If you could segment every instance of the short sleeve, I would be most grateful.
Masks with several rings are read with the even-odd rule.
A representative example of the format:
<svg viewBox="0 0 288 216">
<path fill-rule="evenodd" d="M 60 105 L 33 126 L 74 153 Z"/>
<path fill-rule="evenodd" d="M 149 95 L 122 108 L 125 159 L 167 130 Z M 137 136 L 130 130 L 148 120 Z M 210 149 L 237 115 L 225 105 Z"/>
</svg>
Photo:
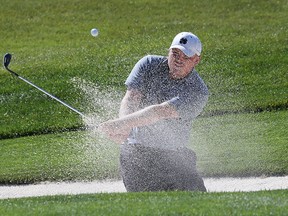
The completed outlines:
<svg viewBox="0 0 288 216">
<path fill-rule="evenodd" d="M 155 68 L 162 62 L 163 58 L 163 57 L 152 55 L 147 55 L 139 60 L 135 65 L 133 68 L 126 81 L 125 84 L 128 88 L 133 88 L 138 90 L 143 91 L 145 79 L 150 76 L 152 76 L 155 71 Z"/>
<path fill-rule="evenodd" d="M 127 89 L 132 88 L 137 89 L 141 91 L 141 89 L 143 86 L 145 74 L 147 74 L 149 71 L 151 67 L 151 58 L 149 55 L 142 58 L 136 63 L 128 77 L 125 83 L 125 85 L 129 88 Z"/>
</svg>

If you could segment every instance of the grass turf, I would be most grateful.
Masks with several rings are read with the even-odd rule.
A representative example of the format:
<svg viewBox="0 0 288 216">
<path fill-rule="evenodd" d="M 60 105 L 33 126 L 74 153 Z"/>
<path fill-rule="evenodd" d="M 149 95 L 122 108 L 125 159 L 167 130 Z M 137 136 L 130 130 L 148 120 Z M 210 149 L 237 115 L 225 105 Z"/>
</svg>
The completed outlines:
<svg viewBox="0 0 288 216">
<path fill-rule="evenodd" d="M 287 2 L 247 1 L 221 1 L 214 3 L 207 1 L 184 1 L 182 7 L 176 1 L 136 1 L 132 2 L 118 1 L 88 1 L 71 0 L 59 1 L 8 1 L 2 1 L 0 30 L 2 41 L 0 47 L 1 53 L 10 52 L 14 55 L 10 67 L 21 75 L 85 113 L 89 112 L 84 92 L 75 87 L 70 80 L 75 77 L 90 81 L 104 89 L 107 85 L 123 90 L 126 77 L 138 59 L 147 54 L 156 54 L 165 55 L 172 39 L 179 31 L 193 31 L 201 38 L 203 45 L 203 55 L 202 62 L 197 68 L 209 87 L 211 95 L 205 113 L 216 113 L 287 109 L 287 75 L 286 71 L 287 59 L 287 28 L 285 24 L 287 19 Z M 41 93 L 0 69 L 1 101 L 0 113 L 1 117 L 0 137 L 4 138 L 74 129 L 83 126 L 81 119 L 61 104 L 49 100 Z M 96 39 L 90 35 L 90 29 L 96 26 L 101 32 Z"/>
<path fill-rule="evenodd" d="M 107 194 L 86 195 L 64 196 L 57 196 L 33 198 L 20 199 L 0 200 L 0 214 L 5 215 L 59 215 L 286 215 L 288 204 L 286 197 L 288 192 L 287 190 L 277 191 L 260 191 L 262 192 L 228 193 L 170 192 L 146 193 Z"/>
<path fill-rule="evenodd" d="M 284 129 L 288 127 L 287 123 L 288 111 L 273 112 L 248 114 L 235 114 L 206 118 L 202 118 L 197 120 L 194 125 L 194 129 L 192 133 L 191 146 L 198 154 L 199 161 L 198 165 L 201 171 L 202 169 L 204 174 L 211 176 L 254 176 L 287 175 L 288 171 L 288 154 L 286 150 L 288 146 L 287 140 L 288 136 Z"/>
<path fill-rule="evenodd" d="M 190 30 L 198 34 L 203 43 L 204 49 L 202 62 L 198 67 L 201 75 L 207 83 L 211 93 L 209 102 L 203 114 L 234 112 L 287 109 L 287 74 L 285 69 L 287 48 L 286 28 L 282 25 L 286 19 L 287 2 L 271 2 L 261 1 L 256 4 L 249 1 L 240 1 L 236 4 L 228 1 L 212 4 L 208 1 L 195 2 L 185 1 L 192 11 L 184 14 L 186 7 L 177 7 L 173 1 L 152 3 L 144 1 L 130 2 L 123 7 L 116 8 L 122 2 L 116 1 L 107 2 L 81 1 L 32 1 L 23 2 L 16 1 L 4 1 L 0 14 L 4 21 L 0 25 L 4 43 L 0 44 L 0 49 L 14 53 L 11 66 L 18 72 L 70 104 L 84 111 L 90 111 L 95 105 L 94 91 L 87 93 L 85 88 L 79 89 L 73 80 L 75 77 L 85 83 L 88 79 L 91 84 L 103 89 L 107 85 L 120 89 L 116 94 L 122 95 L 123 83 L 134 63 L 142 56 L 148 53 L 166 54 L 171 38 L 181 30 Z M 207 175 L 237 175 L 284 174 L 288 172 L 285 166 L 285 152 L 279 157 L 275 156 L 285 148 L 285 123 L 285 111 L 278 114 L 269 114 L 257 123 L 249 117 L 232 115 L 227 117 L 231 122 L 223 121 L 226 116 L 217 118 L 204 118 L 208 125 L 198 130 L 192 144 L 205 162 L 200 161 L 199 165 Z M 0 134 L 1 139 L 80 129 L 83 125 L 82 120 L 74 113 L 7 73 L 1 69 L 0 78 L 1 86 L 0 111 L 1 115 Z M 37 170 L 38 161 L 45 163 L 45 152 L 58 146 L 58 150 L 49 152 L 63 152 L 60 146 L 64 146 L 61 134 L 2 141 L 2 155 L 6 152 L 7 157 L 3 156 L 3 164 L 8 166 L 11 162 L 9 158 L 27 158 L 27 170 Z M 64 160 L 55 157 L 50 165 L 42 165 L 47 170 L 54 170 L 56 179 L 63 178 L 63 171 L 57 172 L 50 167 L 60 165 L 67 167 L 70 159 L 66 156 Z M 15 177 L 15 182 L 35 180 L 50 179 L 51 174 L 46 171 L 25 178 Z M 256 151 L 260 164 L 265 160 L 270 168 L 266 170 L 253 168 L 248 164 Z M 207 168 L 210 160 L 219 160 L 220 165 L 227 163 L 232 155 L 236 162 L 221 171 L 222 166 Z M 103 110 L 118 106 L 119 102 L 112 99 L 110 103 L 102 104 L 103 96 L 97 104 Z M 89 36 L 89 30 L 96 25 L 100 29 L 100 35 L 96 38 Z M 40 158 L 24 157 L 20 154 L 33 155 L 32 149 Z M 247 148 L 251 150 L 246 159 L 240 156 L 240 151 L 244 156 Z M 15 165 L 16 174 L 22 169 L 20 162 Z M 265 158 L 271 153 L 280 160 Z M 13 176 L 3 178 L 4 182 L 13 181 Z M 194 18 L 193 13 L 197 13 L 200 23 Z M 167 8 L 176 8 L 168 14 Z M 275 128 L 270 117 L 277 123 Z M 157 11 L 155 16 L 146 16 Z M 70 155 L 67 147 L 64 154 Z M 235 164 L 242 164 L 235 170 Z M 85 20 L 85 22 L 75 22 L 75 20 Z M 21 5 L 21 14 L 17 12 Z M 239 118 L 239 122 L 230 118 Z M 15 157 L 11 157 L 16 148 Z M 110 14 L 117 8 L 117 13 Z M 4 167 L 2 173 L 7 174 Z"/>
<path fill-rule="evenodd" d="M 83 132 L 65 132 L 67 133 L 52 134 L 36 136 L 32 136 L 13 139 L 0 140 L 1 146 L 1 161 L 0 182 L 5 184 L 22 184 L 33 183 L 43 181 L 63 181 L 88 180 L 112 178 L 118 178 L 118 146 L 108 142 L 104 144 L 99 137 Z"/>
<path fill-rule="evenodd" d="M 238 113 L 268 110 L 287 110 L 287 34 L 288 30 L 286 25 L 288 6 L 287 1 L 253 1 L 249 0 L 233 1 L 226 0 L 213 2 L 207 0 L 199 1 L 146 0 L 130 1 L 93 1 L 87 0 L 39 1 L 1 0 L 0 14 L 1 53 L 9 52 L 13 54 L 11 69 L 85 113 L 90 113 L 96 102 L 87 101 L 87 92 L 76 87 L 72 81 L 74 77 L 87 80 L 103 89 L 111 85 L 123 92 L 123 82 L 136 61 L 145 54 L 156 54 L 165 55 L 173 37 L 180 31 L 192 31 L 200 37 L 204 45 L 202 62 L 197 68 L 210 90 L 210 99 L 204 114 Z M 31 135 L 80 129 L 83 125 L 82 120 L 75 114 L 10 75 L 4 69 L 0 69 L 0 116 L 1 170 L 2 180 L 6 182 L 17 182 L 78 177 L 79 173 L 70 170 L 71 162 L 79 165 L 79 158 L 73 158 L 74 152 L 80 151 L 69 140 L 70 133 L 36 136 L 13 139 L 4 139 Z M 273 192 L 208 194 L 173 193 L 173 197 L 159 194 L 149 198 L 149 194 L 101 195 L 19 199 L 1 201 L 0 212 L 6 215 L 44 213 L 67 214 L 93 214 L 103 207 L 105 214 L 115 213 L 128 214 L 132 212 L 136 214 L 186 214 L 186 210 L 196 214 L 232 214 L 239 215 L 268 214 L 283 215 L 288 203 L 282 202 L 287 194 L 286 190 Z M 284 127 L 287 111 L 276 113 L 265 113 L 257 115 L 232 115 L 209 118 L 203 118 L 195 122 L 195 140 L 192 146 L 198 152 L 200 169 L 212 175 L 245 174 L 287 174 L 287 141 Z M 103 176 L 111 168 L 105 167 L 101 172 L 95 158 L 87 161 L 91 169 L 96 167 L 95 175 L 83 170 L 85 174 L 93 178 Z M 88 34 L 93 27 L 99 28 L 100 36 L 94 39 Z M 217 164 L 226 165 L 214 169 L 211 165 L 211 158 Z M 233 164 L 241 168 L 235 170 Z M 173 206 L 169 200 L 178 204 Z M 250 161 L 256 159 L 255 165 Z M 99 201 L 104 196 L 104 202 Z"/>
</svg>

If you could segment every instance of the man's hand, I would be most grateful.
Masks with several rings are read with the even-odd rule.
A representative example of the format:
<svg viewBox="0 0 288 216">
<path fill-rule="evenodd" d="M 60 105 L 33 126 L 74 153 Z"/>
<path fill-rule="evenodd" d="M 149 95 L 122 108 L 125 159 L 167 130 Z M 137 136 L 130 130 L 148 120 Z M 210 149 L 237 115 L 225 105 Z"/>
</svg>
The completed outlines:
<svg viewBox="0 0 288 216">
<path fill-rule="evenodd" d="M 97 129 L 100 133 L 106 136 L 106 137 L 119 144 L 123 143 L 128 137 L 128 136 L 130 132 L 130 128 L 122 124 L 121 124 L 116 120 L 110 120 L 103 123 L 101 123 Z"/>
</svg>

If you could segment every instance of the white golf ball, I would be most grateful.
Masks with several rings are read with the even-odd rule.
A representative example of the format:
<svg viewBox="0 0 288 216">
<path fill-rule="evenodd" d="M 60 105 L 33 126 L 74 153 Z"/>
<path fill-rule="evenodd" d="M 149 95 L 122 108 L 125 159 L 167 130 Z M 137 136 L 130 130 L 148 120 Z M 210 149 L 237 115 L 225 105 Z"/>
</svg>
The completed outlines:
<svg viewBox="0 0 288 216">
<path fill-rule="evenodd" d="M 99 33 L 98 29 L 94 28 L 92 29 L 91 30 L 91 34 L 93 37 L 97 37 Z"/>
</svg>

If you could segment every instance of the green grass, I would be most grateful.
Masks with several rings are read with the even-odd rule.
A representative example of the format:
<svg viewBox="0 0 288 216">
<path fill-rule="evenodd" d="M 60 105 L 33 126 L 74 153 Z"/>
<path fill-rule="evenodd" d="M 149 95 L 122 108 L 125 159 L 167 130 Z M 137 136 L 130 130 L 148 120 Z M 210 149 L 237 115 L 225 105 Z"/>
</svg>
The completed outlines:
<svg viewBox="0 0 288 216">
<path fill-rule="evenodd" d="M 286 215 L 288 206 L 287 197 L 288 190 L 278 191 L 269 191 L 237 193 L 208 193 L 174 192 L 142 193 L 110 194 L 83 195 L 65 196 L 57 196 L 21 199 L 0 200 L 0 215 L 12 215 L 77 215 Z"/>
<path fill-rule="evenodd" d="M 84 132 L 68 132 L 70 133 L 53 134 L 34 136 L 30 136 L 21 138 L 1 140 L 1 151 L 0 156 L 1 160 L 0 183 L 16 184 L 31 183 L 43 181 L 63 181 L 88 180 L 112 178 L 118 178 L 118 146 L 113 143 L 109 142 L 102 144 L 101 138 Z"/>
<path fill-rule="evenodd" d="M 191 31 L 199 36 L 203 44 L 202 63 L 196 68 L 209 87 L 211 97 L 202 117 L 195 121 L 191 142 L 191 147 L 197 152 L 199 169 L 204 176 L 230 176 L 287 175 L 287 109 L 288 99 L 287 95 L 288 79 L 287 75 L 288 53 L 287 25 L 288 3 L 284 0 L 274 1 L 230 0 L 208 1 L 138 0 L 134 1 L 70 0 L 26 0 L 0 0 L 0 33 L 1 37 L 0 54 L 12 53 L 13 57 L 10 68 L 29 80 L 86 114 L 100 116 L 97 122 L 116 116 L 119 100 L 124 94 L 124 81 L 138 59 L 147 54 L 165 55 L 173 37 L 181 31 Z M 26 183 L 47 181 L 118 178 L 118 146 L 104 140 L 83 130 L 84 122 L 79 116 L 0 68 L 0 183 Z M 246 193 L 213 193 L 209 194 L 193 193 L 103 194 L 94 195 L 66 196 L 5 200 L 0 200 L 0 215 L 6 215 L 58 215 L 90 215 L 98 212 L 107 215 L 152 215 L 192 215 L 285 215 L 287 190 L 281 191 Z M 101 31 L 97 39 L 90 36 L 90 29 L 96 27 Z"/>
<path fill-rule="evenodd" d="M 180 31 L 193 31 L 201 38 L 203 45 L 203 55 L 202 62 L 197 68 L 209 87 L 211 95 L 205 114 L 214 113 L 283 109 L 287 109 L 287 72 L 286 74 L 288 44 L 287 37 L 288 30 L 286 24 L 288 7 L 286 1 L 269 2 L 265 1 L 221 1 L 213 3 L 209 1 L 184 1 L 182 7 L 175 1 L 111 1 L 58 1 L 54 0 L 48 1 L 7 1 L 2 1 L 0 30 L 2 41 L 0 45 L 1 53 L 11 52 L 13 57 L 10 67 L 21 75 L 85 113 L 89 112 L 83 93 L 71 83 L 71 79 L 76 77 L 93 82 L 103 88 L 108 85 L 123 90 L 125 79 L 138 59 L 147 54 L 156 54 L 165 55 L 173 37 Z M 41 133 L 81 127 L 83 123 L 77 115 L 56 102 L 47 101 L 46 97 L 26 84 L 0 69 L 1 103 L 0 112 L 2 117 L 0 132 L 0 138 L 15 137 L 35 133 Z M 91 36 L 90 29 L 94 27 L 99 28 L 100 34 L 96 39 Z"/>
<path fill-rule="evenodd" d="M 288 171 L 288 142 L 287 144 L 288 136 L 286 132 L 288 115 L 288 111 L 281 111 L 277 112 L 269 112 L 250 114 L 236 114 L 197 119 L 195 123 L 191 141 L 191 147 L 194 148 L 198 155 L 198 165 L 205 175 L 212 176 L 256 176 L 287 175 Z"/>
</svg>

